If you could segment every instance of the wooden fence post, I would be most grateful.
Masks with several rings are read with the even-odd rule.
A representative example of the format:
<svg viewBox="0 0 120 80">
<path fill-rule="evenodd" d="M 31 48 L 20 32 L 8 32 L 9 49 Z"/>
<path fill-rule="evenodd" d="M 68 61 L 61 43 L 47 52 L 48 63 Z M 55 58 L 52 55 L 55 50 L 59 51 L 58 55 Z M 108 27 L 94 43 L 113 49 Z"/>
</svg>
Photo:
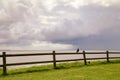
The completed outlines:
<svg viewBox="0 0 120 80">
<path fill-rule="evenodd" d="M 53 64 L 55 70 L 56 68 L 56 54 L 54 50 L 53 52 Z"/>
<path fill-rule="evenodd" d="M 2 53 L 3 57 L 3 75 L 6 75 L 7 74 L 6 61 L 6 52 L 4 52 Z"/>
<path fill-rule="evenodd" d="M 106 54 L 107 58 L 107 62 L 111 62 L 109 60 L 109 51 L 107 49 Z"/>
<path fill-rule="evenodd" d="M 86 57 L 85 52 L 84 50 L 83 52 L 84 64 L 87 65 Z"/>
</svg>

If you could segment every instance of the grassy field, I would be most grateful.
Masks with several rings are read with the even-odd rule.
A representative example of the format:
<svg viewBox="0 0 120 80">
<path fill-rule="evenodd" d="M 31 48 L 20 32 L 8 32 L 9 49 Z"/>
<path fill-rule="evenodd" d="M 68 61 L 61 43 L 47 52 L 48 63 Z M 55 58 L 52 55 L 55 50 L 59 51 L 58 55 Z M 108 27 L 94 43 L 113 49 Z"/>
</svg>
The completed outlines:
<svg viewBox="0 0 120 80">
<path fill-rule="evenodd" d="M 85 66 L 85 65 L 82 64 L 84 63 L 77 62 L 69 63 L 65 63 L 59 64 L 56 66 L 59 68 L 54 70 L 52 65 L 43 66 L 27 68 L 22 69 L 10 70 L 8 71 L 8 75 L 6 76 L 0 75 L 0 80 L 120 80 L 120 60 L 116 61 L 111 61 L 111 63 L 108 63 L 104 61 L 91 62 L 91 64 Z M 0 72 L 1 74 L 1 69 Z"/>
</svg>

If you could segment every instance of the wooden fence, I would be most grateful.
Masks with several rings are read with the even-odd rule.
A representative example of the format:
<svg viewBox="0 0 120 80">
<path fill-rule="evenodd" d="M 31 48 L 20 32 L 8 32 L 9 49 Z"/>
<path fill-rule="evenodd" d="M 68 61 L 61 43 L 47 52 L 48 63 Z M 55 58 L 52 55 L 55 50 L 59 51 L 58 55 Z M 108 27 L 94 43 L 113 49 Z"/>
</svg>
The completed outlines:
<svg viewBox="0 0 120 80">
<path fill-rule="evenodd" d="M 108 52 L 110 51 L 102 52 L 84 52 L 86 51 L 75 53 L 76 52 L 72 53 L 74 52 L 69 53 L 71 52 L 67 53 L 57 53 L 54 51 L 51 53 L 34 53 L 30 54 L 32 53 L 28 54 L 29 53 L 25 54 L 6 54 L 6 52 L 2 52 L 2 55 L 0 55 L 0 58 L 2 58 L 2 62 L 3 62 L 1 66 L 0 64 L 0 67 L 4 68 L 2 69 L 3 71 L 3 75 L 6 75 L 7 73 L 7 66 L 22 65 L 32 64 L 45 63 L 53 63 L 53 66 L 55 70 L 56 68 L 56 63 L 59 62 L 75 61 L 78 61 L 83 60 L 85 65 L 87 65 L 87 60 L 96 60 L 101 59 L 99 60 L 104 59 L 106 59 L 107 62 L 110 62 L 110 59 L 120 59 L 120 57 L 119 56 L 115 57 L 110 57 L 109 54 L 120 54 L 120 52 Z M 53 60 L 49 61 L 44 61 L 30 62 L 15 63 L 6 63 L 7 56 L 8 57 L 12 57 L 27 56 L 40 56 L 41 55 L 52 55 L 53 56 Z M 58 60 L 56 59 L 56 55 L 78 55 L 81 54 L 83 55 L 83 58 L 81 59 L 72 59 L 62 60 Z M 105 54 L 106 56 L 105 57 L 97 58 L 88 58 L 87 59 L 86 54 Z"/>
</svg>

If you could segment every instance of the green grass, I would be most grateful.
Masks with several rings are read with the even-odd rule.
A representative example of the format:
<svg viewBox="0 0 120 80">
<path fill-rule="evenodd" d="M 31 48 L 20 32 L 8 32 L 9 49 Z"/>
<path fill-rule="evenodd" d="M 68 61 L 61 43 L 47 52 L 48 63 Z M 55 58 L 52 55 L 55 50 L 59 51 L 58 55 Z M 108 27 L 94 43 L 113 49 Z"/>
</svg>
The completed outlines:
<svg viewBox="0 0 120 80">
<path fill-rule="evenodd" d="M 86 65 L 82 65 L 84 64 L 79 62 L 66 63 L 62 63 L 57 65 L 57 69 L 54 70 L 52 65 L 41 66 L 37 67 L 25 68 L 21 69 L 11 70 L 8 71 L 8 75 L 6 76 L 0 75 L 0 80 L 120 80 L 120 60 L 116 60 L 114 61 L 110 61 L 112 62 L 108 63 L 104 61 L 91 62 L 91 64 L 84 66 Z M 1 74 L 1 69 L 0 72 Z"/>
</svg>

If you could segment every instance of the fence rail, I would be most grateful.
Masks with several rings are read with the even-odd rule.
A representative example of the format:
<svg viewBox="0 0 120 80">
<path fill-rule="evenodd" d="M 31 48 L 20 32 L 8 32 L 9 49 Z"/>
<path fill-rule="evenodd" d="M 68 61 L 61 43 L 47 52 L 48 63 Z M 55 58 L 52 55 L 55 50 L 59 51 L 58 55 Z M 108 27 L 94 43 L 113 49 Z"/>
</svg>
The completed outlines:
<svg viewBox="0 0 120 80">
<path fill-rule="evenodd" d="M 84 52 L 86 51 L 76 53 L 72 52 L 67 53 L 69 52 L 65 53 L 57 53 L 54 51 L 51 53 L 31 53 L 33 54 L 29 53 L 31 54 L 27 53 L 29 54 L 23 53 L 25 54 L 21 53 L 23 54 L 6 54 L 6 52 L 2 52 L 2 55 L 0 55 L 0 58 L 2 58 L 2 62 L 3 62 L 1 66 L 0 64 L 0 67 L 4 68 L 2 69 L 3 71 L 3 75 L 6 75 L 7 73 L 7 66 L 22 65 L 32 64 L 47 63 L 53 63 L 53 66 L 55 70 L 56 68 L 56 63 L 59 62 L 75 61 L 79 61 L 83 60 L 85 65 L 87 65 L 87 60 L 91 60 L 106 59 L 108 63 L 109 61 L 110 63 L 110 59 L 120 59 L 120 57 L 116 56 L 118 57 L 110 57 L 109 54 L 120 54 L 120 52 L 108 52 L 110 51 L 102 52 Z M 29 62 L 14 63 L 7 63 L 6 60 L 7 57 L 12 57 L 27 56 L 40 56 L 41 55 L 52 55 L 53 56 L 53 60 L 47 61 L 43 61 Z M 79 54 L 83 55 L 83 58 L 81 59 L 72 59 L 62 60 L 58 60 L 56 59 L 56 55 L 81 55 Z M 97 54 L 97 55 L 101 54 L 105 54 L 106 56 L 105 57 L 95 58 L 96 57 L 92 58 L 88 58 L 87 59 L 86 54 Z"/>
</svg>

